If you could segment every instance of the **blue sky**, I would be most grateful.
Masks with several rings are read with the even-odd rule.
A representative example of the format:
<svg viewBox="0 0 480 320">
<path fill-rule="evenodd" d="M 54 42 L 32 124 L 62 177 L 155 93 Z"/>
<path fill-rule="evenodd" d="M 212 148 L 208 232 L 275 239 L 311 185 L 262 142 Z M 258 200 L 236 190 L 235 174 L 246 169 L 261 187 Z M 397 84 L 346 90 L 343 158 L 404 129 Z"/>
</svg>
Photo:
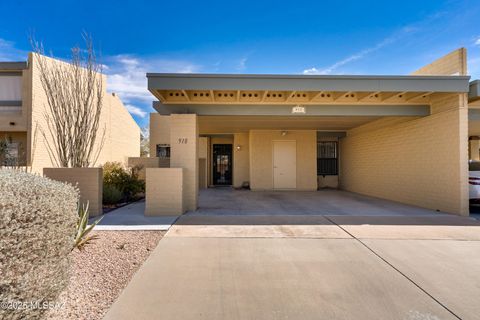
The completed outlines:
<svg viewBox="0 0 480 320">
<path fill-rule="evenodd" d="M 401 1 L 247 1 L 129 1 L 51 0 L 33 1 L 18 0 L 0 2 L 0 61 L 25 60 L 29 48 L 28 36 L 33 32 L 56 57 L 63 58 L 68 57 L 70 48 L 75 45 L 82 45 L 81 32 L 86 31 L 92 35 L 109 78 L 108 90 L 118 93 L 138 123 L 144 127 L 147 123 L 153 97 L 146 89 L 145 72 L 263 73 L 312 74 L 406 74 L 450 51 L 462 46 L 468 48 L 469 70 L 473 78 L 480 78 L 480 1 L 405 0 Z"/>
</svg>

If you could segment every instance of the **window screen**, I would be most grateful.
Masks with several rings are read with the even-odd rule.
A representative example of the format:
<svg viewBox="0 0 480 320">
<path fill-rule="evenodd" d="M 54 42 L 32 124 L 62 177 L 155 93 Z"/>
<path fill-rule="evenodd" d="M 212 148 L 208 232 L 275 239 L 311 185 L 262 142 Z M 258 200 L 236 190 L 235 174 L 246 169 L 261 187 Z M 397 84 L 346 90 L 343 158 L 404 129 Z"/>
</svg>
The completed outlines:
<svg viewBox="0 0 480 320">
<path fill-rule="evenodd" d="M 338 142 L 334 141 L 327 141 L 323 142 L 317 142 L 317 175 L 338 175 Z"/>
</svg>

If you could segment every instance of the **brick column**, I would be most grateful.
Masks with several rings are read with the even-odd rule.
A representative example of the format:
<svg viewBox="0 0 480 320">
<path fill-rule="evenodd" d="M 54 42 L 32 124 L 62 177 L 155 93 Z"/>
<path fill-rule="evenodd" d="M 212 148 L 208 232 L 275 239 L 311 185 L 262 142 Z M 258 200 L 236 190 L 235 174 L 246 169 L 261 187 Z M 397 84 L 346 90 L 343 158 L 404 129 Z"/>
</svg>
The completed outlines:
<svg viewBox="0 0 480 320">
<path fill-rule="evenodd" d="M 170 163 L 170 168 L 184 168 L 184 181 L 183 194 L 184 208 L 187 210 L 196 210 L 198 205 L 198 122 L 196 114 L 172 114 L 170 117 L 170 144 L 171 148 Z"/>
</svg>

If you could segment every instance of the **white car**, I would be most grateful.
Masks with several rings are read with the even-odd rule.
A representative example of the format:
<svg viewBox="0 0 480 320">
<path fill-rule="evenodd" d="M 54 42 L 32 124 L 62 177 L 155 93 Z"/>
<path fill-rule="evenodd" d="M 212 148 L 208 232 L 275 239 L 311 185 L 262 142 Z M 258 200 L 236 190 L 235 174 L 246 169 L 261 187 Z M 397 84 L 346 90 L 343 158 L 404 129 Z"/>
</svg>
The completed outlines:
<svg viewBox="0 0 480 320">
<path fill-rule="evenodd" d="M 470 204 L 473 204 L 480 205 L 480 161 L 470 161 L 469 164 L 469 196 Z"/>
</svg>

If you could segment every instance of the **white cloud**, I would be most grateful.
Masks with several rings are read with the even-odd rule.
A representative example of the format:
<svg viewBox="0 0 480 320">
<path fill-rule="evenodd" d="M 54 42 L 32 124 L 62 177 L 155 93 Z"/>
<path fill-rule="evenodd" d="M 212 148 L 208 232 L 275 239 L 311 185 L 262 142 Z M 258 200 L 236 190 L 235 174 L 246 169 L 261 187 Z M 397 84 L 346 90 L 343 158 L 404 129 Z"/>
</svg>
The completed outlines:
<svg viewBox="0 0 480 320">
<path fill-rule="evenodd" d="M 0 61 L 26 61 L 27 59 L 27 52 L 26 52 L 15 47 L 15 43 L 2 38 L 0 38 Z"/>
<path fill-rule="evenodd" d="M 479 36 L 474 43 L 475 43 L 476 46 L 480 46 L 480 36 Z"/>
<path fill-rule="evenodd" d="M 198 72 L 201 67 L 188 61 L 176 60 L 172 60 L 161 58 L 144 58 L 133 55 L 117 55 L 105 58 L 105 66 L 102 71 L 107 75 L 107 90 L 110 92 L 115 92 L 122 100 L 131 114 L 144 118 L 147 114 L 151 104 L 156 98 L 148 91 L 146 73 L 150 72 L 175 73 L 187 73 Z"/>
<path fill-rule="evenodd" d="M 236 68 L 238 71 L 242 71 L 246 69 L 246 64 L 248 60 L 248 57 L 244 57 L 240 59 Z"/>
<path fill-rule="evenodd" d="M 319 69 L 315 67 L 303 70 L 303 74 L 314 74 L 325 75 L 330 74 L 338 68 L 349 63 L 354 61 L 359 60 L 376 51 L 397 40 L 398 36 L 392 36 L 387 38 L 386 38 L 372 47 L 362 50 L 346 58 L 336 62 L 333 64 L 325 68 Z M 406 32 L 411 32 L 409 28 L 404 28 L 403 31 Z"/>
<path fill-rule="evenodd" d="M 103 70 L 107 76 L 107 84 L 108 90 L 117 93 L 124 102 L 128 103 L 135 101 L 151 102 L 155 99 L 151 93 L 147 90 L 147 83 L 146 72 L 153 72 L 184 73 L 196 72 L 201 68 L 197 65 L 186 61 L 149 58 L 142 58 L 131 55 L 119 55 L 107 58 L 106 64 L 107 68 Z"/>
<path fill-rule="evenodd" d="M 140 108 L 130 104 L 126 104 L 125 106 L 128 111 L 133 115 L 136 115 L 142 118 L 144 118 L 147 114 L 147 112 Z"/>
</svg>

